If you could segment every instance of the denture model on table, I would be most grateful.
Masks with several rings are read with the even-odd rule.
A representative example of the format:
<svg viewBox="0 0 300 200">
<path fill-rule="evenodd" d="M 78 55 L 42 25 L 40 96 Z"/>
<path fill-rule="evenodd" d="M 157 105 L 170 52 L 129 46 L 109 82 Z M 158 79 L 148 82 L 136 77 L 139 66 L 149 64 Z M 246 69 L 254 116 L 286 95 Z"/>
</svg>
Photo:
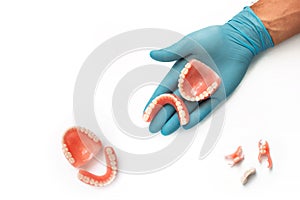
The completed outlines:
<svg viewBox="0 0 300 200">
<path fill-rule="evenodd" d="M 242 148 L 240 145 L 235 152 L 229 155 L 225 156 L 225 159 L 229 159 L 231 160 L 228 164 L 232 167 L 243 160 L 244 159 L 243 150 L 242 152 Z"/>
<path fill-rule="evenodd" d="M 63 152 L 70 164 L 77 168 L 81 167 L 88 163 L 97 153 L 99 153 L 102 147 L 102 143 L 101 142 L 94 133 L 87 129 L 79 127 L 72 127 L 66 131 L 63 137 Z M 112 147 L 105 147 L 104 152 L 106 160 L 106 167 L 107 169 L 105 174 L 101 176 L 95 175 L 85 170 L 80 169 L 78 173 L 78 178 L 83 182 L 87 184 L 99 187 L 107 185 L 112 182 L 115 178 L 117 174 L 117 158 L 115 153 Z"/>
<path fill-rule="evenodd" d="M 187 108 L 183 101 L 177 96 L 175 94 L 171 94 L 167 93 L 168 94 L 163 94 L 155 98 L 147 107 L 144 112 L 143 117 L 144 121 L 148 122 L 152 121 L 152 120 L 154 117 L 164 105 L 169 104 L 173 106 L 176 110 L 178 114 L 179 120 L 181 125 L 184 125 L 188 123 L 189 121 L 189 113 Z"/>
<path fill-rule="evenodd" d="M 221 81 L 220 77 L 213 70 L 203 63 L 195 59 L 191 59 L 185 66 L 181 71 L 178 81 L 178 85 L 179 91 L 182 97 L 187 100 L 190 101 L 199 101 L 204 100 L 208 98 L 217 90 L 220 85 Z"/>
<path fill-rule="evenodd" d="M 259 162 L 262 162 L 262 156 L 266 156 L 267 158 L 268 163 L 268 167 L 270 170 L 273 166 L 273 163 L 271 158 L 269 145 L 267 141 L 263 140 L 261 140 L 258 142 L 259 152 L 258 158 Z"/>
</svg>

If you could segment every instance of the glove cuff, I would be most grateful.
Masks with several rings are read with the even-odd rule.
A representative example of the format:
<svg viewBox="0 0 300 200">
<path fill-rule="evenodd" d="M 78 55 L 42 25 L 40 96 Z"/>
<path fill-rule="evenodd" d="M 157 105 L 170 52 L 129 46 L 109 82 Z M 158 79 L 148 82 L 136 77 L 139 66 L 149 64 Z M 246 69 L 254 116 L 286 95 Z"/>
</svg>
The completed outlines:
<svg viewBox="0 0 300 200">
<path fill-rule="evenodd" d="M 234 41 L 235 42 L 241 45 L 250 50 L 253 55 L 254 56 L 263 51 L 269 48 L 274 46 L 272 39 L 270 35 L 265 27 L 262 22 L 251 9 L 250 7 L 245 7 L 243 10 L 226 23 L 226 25 L 232 26 L 233 30 L 231 37 Z"/>
</svg>

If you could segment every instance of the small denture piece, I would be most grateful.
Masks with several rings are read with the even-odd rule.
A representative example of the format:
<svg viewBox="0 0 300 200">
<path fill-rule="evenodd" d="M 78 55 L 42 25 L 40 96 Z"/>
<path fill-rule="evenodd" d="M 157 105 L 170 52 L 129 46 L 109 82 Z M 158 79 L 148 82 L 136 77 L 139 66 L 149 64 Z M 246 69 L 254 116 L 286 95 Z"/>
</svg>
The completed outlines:
<svg viewBox="0 0 300 200">
<path fill-rule="evenodd" d="M 228 164 L 232 167 L 243 160 L 244 159 L 243 150 L 242 152 L 242 148 L 240 145 L 235 152 L 229 155 L 225 156 L 226 159 L 230 159 L 231 160 Z"/>
<path fill-rule="evenodd" d="M 268 142 L 264 140 L 260 140 L 258 144 L 259 150 L 259 152 L 258 159 L 261 164 L 262 160 L 262 156 L 266 156 L 267 158 L 268 164 L 268 168 L 271 169 L 273 165 L 272 158 L 271 160 L 270 150 Z"/>
<path fill-rule="evenodd" d="M 187 108 L 184 102 L 177 96 L 173 94 L 162 94 L 154 99 L 148 106 L 145 110 L 143 116 L 144 121 L 148 122 L 152 121 L 152 120 L 154 117 L 165 104 L 169 104 L 173 106 L 176 110 L 180 121 L 180 124 L 183 125 L 187 124 L 189 121 L 189 113 Z"/>
<path fill-rule="evenodd" d="M 112 147 L 106 147 L 105 146 L 104 151 L 106 162 L 106 167 L 107 169 L 105 174 L 101 176 L 95 175 L 87 171 L 82 169 L 78 172 L 78 176 L 79 180 L 85 183 L 93 186 L 100 187 L 105 186 L 111 183 L 115 178 L 117 174 L 117 157 Z"/>
<path fill-rule="evenodd" d="M 102 147 L 102 143 L 101 142 L 94 133 L 87 129 L 79 127 L 72 127 L 66 131 L 63 137 L 63 142 L 62 140 L 63 145 L 62 149 L 65 156 L 70 163 L 71 164 L 75 167 L 79 167 L 85 164 L 92 159 L 93 156 L 99 152 Z"/>
<path fill-rule="evenodd" d="M 256 174 L 256 169 L 254 168 L 250 168 L 249 170 L 245 171 L 244 175 L 241 177 L 241 181 L 244 186 L 246 183 L 247 183 L 250 176 Z"/>
<path fill-rule="evenodd" d="M 220 85 L 221 81 L 221 79 L 213 70 L 203 63 L 197 60 L 193 59 L 192 60 L 188 62 L 182 70 L 180 76 L 179 74 L 178 85 L 179 91 L 183 98 L 184 98 L 189 101 L 199 101 L 204 100 L 208 98 L 217 90 Z"/>
</svg>

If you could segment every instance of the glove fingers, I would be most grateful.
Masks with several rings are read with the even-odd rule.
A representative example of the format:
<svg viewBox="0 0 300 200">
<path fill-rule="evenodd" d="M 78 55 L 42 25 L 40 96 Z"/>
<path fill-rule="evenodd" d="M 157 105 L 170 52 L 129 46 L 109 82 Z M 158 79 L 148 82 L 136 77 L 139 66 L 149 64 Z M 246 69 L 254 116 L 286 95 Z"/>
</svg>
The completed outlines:
<svg viewBox="0 0 300 200">
<path fill-rule="evenodd" d="M 150 52 L 150 55 L 152 59 L 163 62 L 168 62 L 177 60 L 181 58 L 183 58 L 191 54 L 191 53 L 188 43 L 189 45 L 189 41 L 185 36 L 184 38 L 180 40 L 174 44 L 166 48 L 158 50 L 154 50 Z"/>
<path fill-rule="evenodd" d="M 185 129 L 189 129 L 193 127 L 199 123 L 201 121 L 208 115 L 212 112 L 212 111 L 220 102 L 219 100 L 212 98 L 210 99 L 208 99 L 203 102 L 201 102 L 199 106 L 196 107 L 190 114 L 190 119 L 189 123 L 182 127 Z"/>
<path fill-rule="evenodd" d="M 180 72 L 184 67 L 186 63 L 187 62 L 183 59 L 181 59 L 176 62 L 168 73 L 164 78 L 160 84 L 154 92 L 150 99 L 146 105 L 147 106 L 143 109 L 145 110 L 149 104 L 150 104 L 153 99 L 162 94 L 167 93 L 173 92 L 177 87 L 178 83 L 178 78 L 180 74 Z"/>
<path fill-rule="evenodd" d="M 170 117 L 170 116 L 174 115 L 176 111 L 175 110 L 172 105 L 167 104 L 162 108 L 161 109 L 152 120 L 150 123 L 149 127 L 149 131 L 152 133 L 156 133 L 160 131 L 164 125 L 168 120 Z"/>
</svg>

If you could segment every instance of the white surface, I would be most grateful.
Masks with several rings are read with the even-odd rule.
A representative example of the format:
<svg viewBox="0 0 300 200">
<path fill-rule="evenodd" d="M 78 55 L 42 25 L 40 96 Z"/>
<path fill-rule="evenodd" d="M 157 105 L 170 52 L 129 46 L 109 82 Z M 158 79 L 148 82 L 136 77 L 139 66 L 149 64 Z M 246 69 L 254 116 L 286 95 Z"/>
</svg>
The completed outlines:
<svg viewBox="0 0 300 200">
<path fill-rule="evenodd" d="M 0 6 L 0 89 L 1 93 L 0 116 L 2 130 L 0 144 L 1 160 L 1 199 L 17 199 L 21 198 L 40 199 L 159 199 L 212 199 L 228 197 L 232 199 L 251 199 L 261 197 L 273 198 L 278 197 L 299 197 L 299 168 L 300 136 L 299 120 L 300 82 L 298 78 L 300 74 L 300 35 L 266 52 L 255 60 L 251 69 L 238 89 L 226 104 L 226 118 L 221 138 L 213 152 L 205 160 L 197 160 L 205 135 L 200 132 L 188 152 L 174 164 L 160 172 L 144 175 L 119 174 L 118 179 L 107 188 L 99 189 L 87 186 L 76 179 L 76 171 L 66 162 L 61 150 L 61 137 L 64 131 L 73 124 L 72 107 L 74 83 L 81 66 L 88 55 L 100 44 L 111 37 L 125 31 L 141 28 L 165 28 L 186 34 L 212 24 L 222 24 L 251 2 L 246 0 L 204 1 L 200 0 L 170 1 L 153 0 L 151 1 L 48 1 L 1 1 Z M 269 141 L 275 168 L 270 173 L 264 164 L 260 166 L 257 160 L 257 142 L 261 137 Z M 233 168 L 227 166 L 223 156 L 234 151 L 239 144 L 245 149 L 246 159 L 240 166 Z M 246 187 L 241 186 L 239 179 L 243 172 L 250 166 L 257 167 L 257 174 Z M 210 119 L 201 124 L 200 130 L 205 130 L 209 125 Z"/>
</svg>

